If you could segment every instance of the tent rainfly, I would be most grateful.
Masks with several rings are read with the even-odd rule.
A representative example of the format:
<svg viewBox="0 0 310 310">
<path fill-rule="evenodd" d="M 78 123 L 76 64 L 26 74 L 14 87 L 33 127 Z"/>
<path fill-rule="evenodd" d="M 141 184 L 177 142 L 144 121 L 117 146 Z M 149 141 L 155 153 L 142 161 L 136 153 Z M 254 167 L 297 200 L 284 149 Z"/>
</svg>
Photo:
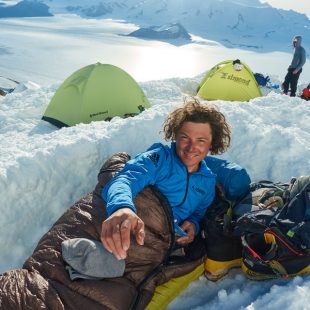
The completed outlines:
<svg viewBox="0 0 310 310">
<path fill-rule="evenodd" d="M 93 121 L 111 120 L 112 117 L 118 116 L 122 117 L 135 116 L 150 106 L 149 102 L 141 88 L 131 76 L 123 70 L 113 65 L 97 63 L 82 68 L 76 71 L 63 82 L 57 90 L 46 109 L 42 119 L 51 123 L 59 128 L 73 126 L 79 123 L 89 123 Z"/>
<path fill-rule="evenodd" d="M 248 101 L 251 99 L 262 96 L 262 93 L 253 73 L 246 63 L 236 60 L 229 60 L 221 62 L 212 68 L 205 76 L 201 82 L 197 90 L 197 96 L 203 99 L 210 100 L 240 101 Z"/>
</svg>

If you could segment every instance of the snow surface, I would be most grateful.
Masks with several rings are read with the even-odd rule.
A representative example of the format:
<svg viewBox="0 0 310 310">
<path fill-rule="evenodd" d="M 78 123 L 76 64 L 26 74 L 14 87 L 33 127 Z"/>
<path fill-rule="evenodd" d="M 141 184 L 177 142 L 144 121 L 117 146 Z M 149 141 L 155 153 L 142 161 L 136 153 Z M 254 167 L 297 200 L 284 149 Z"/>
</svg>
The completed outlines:
<svg viewBox="0 0 310 310">
<path fill-rule="evenodd" d="M 182 25 L 178 23 L 171 23 L 158 26 L 153 26 L 145 28 L 141 28 L 127 35 L 140 38 L 164 41 L 167 41 L 172 44 L 177 45 L 182 45 L 190 43 L 192 39 L 190 35 Z"/>
<path fill-rule="evenodd" d="M 132 155 L 142 151 L 155 141 L 165 142 L 160 131 L 166 115 L 182 103 L 184 96 L 193 95 L 205 71 L 219 61 L 235 57 L 228 57 L 227 49 L 219 45 L 206 46 L 197 44 L 185 48 L 157 42 L 147 42 L 115 35 L 123 30 L 125 34 L 135 26 L 111 21 L 83 20 L 79 17 L 57 16 L 50 18 L 35 18 L 0 20 L 2 38 L 10 53 L 1 54 L 1 74 L 22 81 L 23 86 L 5 97 L 0 97 L 0 192 L 2 196 L 0 207 L 0 247 L 1 251 L 0 272 L 21 267 L 26 258 L 31 254 L 40 238 L 69 206 L 95 188 L 97 174 L 104 161 L 115 152 L 125 151 Z M 271 92 L 267 96 L 254 99 L 249 102 L 214 102 L 225 115 L 233 128 L 232 147 L 220 157 L 245 166 L 253 180 L 268 179 L 276 181 L 287 181 L 293 176 L 310 175 L 310 102 Z M 81 66 L 104 60 L 128 71 L 137 79 L 153 107 L 135 117 L 126 119 L 115 118 L 110 122 L 95 122 L 87 125 L 82 124 L 69 128 L 58 129 L 41 119 L 46 107 L 63 79 Z M 235 270 L 216 284 L 208 281 L 202 276 L 171 303 L 168 309 L 213 309 L 265 309 L 309 309 L 310 276 L 299 277 L 289 280 L 278 280 L 259 282 L 247 280 L 240 270 Z M 276 67 L 280 63 L 286 68 L 291 58 L 291 54 L 269 53 L 265 55 L 239 50 L 239 58 L 253 67 L 259 63 L 260 72 L 274 74 L 274 80 L 280 82 L 285 71 Z M 174 67 L 173 54 L 176 59 L 182 55 L 184 60 L 178 62 L 179 71 Z M 202 61 L 203 56 L 212 59 L 196 68 L 194 63 Z M 161 67 L 165 72 L 160 79 L 156 67 L 162 62 Z M 159 55 L 162 48 L 170 61 L 164 63 L 164 55 Z M 309 69 L 305 69 L 301 77 L 309 79 Z M 143 57 L 150 59 L 149 54 L 153 55 L 153 63 L 149 64 Z M 181 66 L 189 67 L 186 72 Z M 140 54 L 136 59 L 132 54 Z M 261 60 L 269 58 L 269 63 Z"/>
<path fill-rule="evenodd" d="M 136 0 L 113 0 L 106 2 L 99 0 L 90 0 L 86 3 L 82 0 L 65 0 L 51 1 L 44 0 L 52 12 L 68 12 L 67 8 L 70 7 L 70 12 L 91 18 L 116 18 L 126 20 L 144 27 L 160 25 L 173 22 L 182 24 L 188 32 L 219 42 L 227 47 L 254 50 L 258 52 L 271 51 L 285 51 L 293 36 L 297 33 L 306 38 L 310 36 L 310 21 L 305 15 L 292 11 L 278 10 L 267 4 L 263 4 L 258 0 L 210 0 L 206 1 L 198 0 L 148 0 L 144 1 Z M 310 43 L 306 39 L 304 43 L 306 49 L 310 49 Z M 304 6 L 309 8 L 309 4 Z"/>
<path fill-rule="evenodd" d="M 75 71 L 89 64 L 98 62 L 116 65 L 129 73 L 138 81 L 154 80 L 175 77 L 192 77 L 202 74 L 221 61 L 231 59 L 240 59 L 249 65 L 252 71 L 270 75 L 276 75 L 282 80 L 292 59 L 293 49 L 289 46 L 291 41 L 287 41 L 287 53 L 274 51 L 261 53 L 235 48 L 226 48 L 217 42 L 199 37 L 195 34 L 193 43 L 180 46 L 176 46 L 167 42 L 151 41 L 125 36 L 131 32 L 138 29 L 137 25 L 109 20 L 84 19 L 78 16 L 69 14 L 50 17 L 45 17 L 14 19 L 0 19 L 0 23 L 2 43 L 0 45 L 1 75 L 18 81 L 30 80 L 41 85 L 49 85 L 65 79 Z M 308 84 L 310 80 L 310 60 L 304 66 L 300 79 L 301 83 Z M 33 51 L 41 51 L 34 54 Z"/>
<path fill-rule="evenodd" d="M 121 19 L 138 25 L 144 28 L 172 23 L 181 23 L 187 31 L 203 38 L 219 42 L 223 45 L 230 48 L 241 48 L 258 52 L 273 51 L 286 51 L 294 35 L 298 34 L 307 39 L 310 35 L 310 21 L 306 15 L 292 10 L 278 10 L 269 5 L 258 0 L 210 0 L 206 1 L 198 0 L 143 0 L 111 0 L 107 1 L 97 0 L 41 0 L 39 1 L 22 1 L 14 6 L 0 8 L 0 16 L 7 16 L 8 10 L 12 13 L 8 16 L 47 16 L 42 10 L 42 2 L 49 7 L 49 12 L 53 14 L 60 14 L 73 13 L 88 18 L 100 19 L 104 18 Z M 303 44 L 306 50 L 310 50 L 310 42 L 306 39 Z M 303 13 L 310 9 L 309 0 L 304 0 L 309 2 L 303 6 Z M 290 0 L 276 0 L 278 7 Z M 15 1 L 9 3 L 15 4 Z"/>
</svg>

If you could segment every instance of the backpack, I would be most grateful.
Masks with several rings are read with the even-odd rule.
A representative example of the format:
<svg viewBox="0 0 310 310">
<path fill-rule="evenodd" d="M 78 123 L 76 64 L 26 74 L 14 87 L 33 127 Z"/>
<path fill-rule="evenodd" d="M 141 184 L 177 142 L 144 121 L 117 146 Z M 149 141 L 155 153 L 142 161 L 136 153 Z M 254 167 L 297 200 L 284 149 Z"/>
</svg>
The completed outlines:
<svg viewBox="0 0 310 310">
<path fill-rule="evenodd" d="M 302 93 L 301 98 L 307 100 L 307 101 L 310 100 L 310 83 L 307 88 L 304 88 Z"/>
<path fill-rule="evenodd" d="M 306 236 L 308 226 L 299 224 L 301 216 L 298 212 L 293 214 L 299 215 L 292 227 L 286 227 L 287 215 L 287 210 L 291 210 L 291 206 L 296 204 L 294 197 L 302 197 L 302 187 L 310 181 L 310 177 L 293 178 L 289 183 L 274 182 L 265 180 L 251 183 L 249 191 L 234 202 L 227 200 L 223 194 L 217 196 L 213 204 L 209 207 L 201 224 L 203 235 L 200 248 L 205 247 L 207 258 L 205 262 L 205 275 L 209 280 L 216 281 L 225 275 L 232 268 L 241 266 L 246 275 L 254 280 L 297 275 L 310 271 L 310 256 L 300 255 L 292 244 L 294 238 L 299 247 L 304 247 L 300 239 L 295 239 L 301 235 L 294 232 L 299 228 L 305 240 L 310 240 Z M 284 224 L 287 229 L 282 233 L 279 227 Z M 291 236 L 290 240 L 286 240 L 285 232 Z M 284 259 L 284 267 L 279 262 Z M 305 205 L 305 198 L 301 205 Z"/>
<path fill-rule="evenodd" d="M 289 184 L 271 183 L 273 190 L 266 190 L 264 195 L 267 199 L 261 204 L 256 205 L 256 209 L 244 214 L 238 218 L 234 230 L 234 234 L 241 237 L 242 247 L 242 269 L 249 278 L 256 280 L 283 277 L 285 278 L 305 274 L 310 272 L 310 176 L 293 178 Z"/>
<path fill-rule="evenodd" d="M 207 258 L 205 262 L 205 275 L 208 280 L 214 281 L 218 280 L 228 273 L 231 268 L 240 267 L 242 263 L 242 257 L 243 249 L 240 234 L 235 234 L 237 220 L 244 214 L 248 212 L 254 212 L 262 209 L 266 206 L 274 205 L 283 205 L 283 201 L 282 197 L 288 186 L 287 184 L 275 183 L 268 181 L 259 181 L 261 182 L 251 183 L 248 190 L 235 201 L 228 200 L 218 187 L 216 197 L 213 203 L 208 209 L 201 223 L 203 238 L 203 246 L 206 252 Z"/>
<path fill-rule="evenodd" d="M 267 84 L 270 80 L 269 76 L 266 76 L 266 78 L 263 74 L 259 73 L 255 73 L 254 76 L 258 84 L 258 85 L 262 86 L 266 86 Z"/>
<path fill-rule="evenodd" d="M 240 237 L 233 234 L 233 230 L 235 223 L 232 217 L 232 203 L 223 197 L 220 200 L 216 201 L 209 207 L 201 224 L 206 252 L 207 258 L 204 267 L 205 271 L 204 273 L 207 279 L 212 281 L 216 281 L 223 277 L 232 268 L 241 266 L 242 250 L 242 246 Z"/>
<path fill-rule="evenodd" d="M 233 233 L 236 222 L 236 217 L 234 214 L 234 204 L 248 194 L 250 186 L 250 180 L 241 187 L 246 190 L 238 190 L 239 195 L 225 194 L 221 186 L 217 183 L 215 198 L 211 206 L 207 210 L 200 224 L 201 228 L 203 246 L 205 249 L 207 258 L 204 265 L 204 274 L 208 280 L 214 281 L 218 280 L 228 273 L 230 269 L 241 266 L 242 258 L 242 249 L 241 238 Z M 235 183 L 241 180 L 234 179 Z M 233 183 L 230 187 L 234 188 Z"/>
<path fill-rule="evenodd" d="M 234 233 L 239 235 L 242 233 L 238 230 L 244 231 L 242 230 L 247 228 L 242 226 L 242 218 L 246 213 L 249 217 L 256 216 L 256 214 L 260 215 L 272 213 L 276 210 L 283 207 L 289 196 L 290 187 L 290 183 L 274 182 L 266 180 L 262 180 L 260 181 L 251 183 L 249 192 L 245 195 L 235 204 L 234 209 L 234 217 L 238 224 L 234 229 Z M 259 219 L 266 224 L 269 223 L 269 216 L 263 219 L 265 220 Z M 248 221 L 245 225 L 249 225 Z M 292 182 L 295 181 L 293 177 Z"/>
</svg>

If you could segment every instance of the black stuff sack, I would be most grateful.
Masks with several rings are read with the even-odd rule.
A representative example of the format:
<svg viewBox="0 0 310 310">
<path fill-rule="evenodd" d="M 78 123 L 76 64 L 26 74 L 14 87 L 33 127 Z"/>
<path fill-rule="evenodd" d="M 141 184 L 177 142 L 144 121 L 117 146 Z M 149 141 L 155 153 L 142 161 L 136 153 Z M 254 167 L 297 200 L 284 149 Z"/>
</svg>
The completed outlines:
<svg viewBox="0 0 310 310">
<path fill-rule="evenodd" d="M 282 194 L 283 206 L 274 204 L 267 208 L 262 208 L 245 214 L 238 219 L 235 228 L 235 234 L 240 236 L 242 241 L 242 269 L 249 278 L 259 280 L 282 277 L 285 278 L 305 274 L 310 272 L 310 176 L 305 177 L 293 178 L 287 188 Z"/>
</svg>

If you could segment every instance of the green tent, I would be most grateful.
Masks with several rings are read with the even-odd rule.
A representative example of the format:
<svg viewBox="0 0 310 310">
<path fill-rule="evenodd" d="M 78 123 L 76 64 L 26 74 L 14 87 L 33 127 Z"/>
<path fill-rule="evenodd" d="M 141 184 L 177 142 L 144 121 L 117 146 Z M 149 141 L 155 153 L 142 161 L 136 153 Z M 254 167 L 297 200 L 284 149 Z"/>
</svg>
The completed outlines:
<svg viewBox="0 0 310 310">
<path fill-rule="evenodd" d="M 137 83 L 130 75 L 118 67 L 108 64 L 95 63 L 82 68 L 76 71 L 63 82 L 55 93 L 42 118 L 58 127 L 71 126 L 81 123 L 88 123 L 95 121 L 109 120 L 115 116 L 125 117 L 137 115 L 145 109 L 150 107 L 150 103 Z"/>
<path fill-rule="evenodd" d="M 197 96 L 203 99 L 212 100 L 241 101 L 249 101 L 250 99 L 262 96 L 262 93 L 258 84 L 250 68 L 245 63 L 238 60 L 228 60 L 220 63 L 213 67 L 205 76 L 201 82 L 197 90 Z"/>
</svg>

